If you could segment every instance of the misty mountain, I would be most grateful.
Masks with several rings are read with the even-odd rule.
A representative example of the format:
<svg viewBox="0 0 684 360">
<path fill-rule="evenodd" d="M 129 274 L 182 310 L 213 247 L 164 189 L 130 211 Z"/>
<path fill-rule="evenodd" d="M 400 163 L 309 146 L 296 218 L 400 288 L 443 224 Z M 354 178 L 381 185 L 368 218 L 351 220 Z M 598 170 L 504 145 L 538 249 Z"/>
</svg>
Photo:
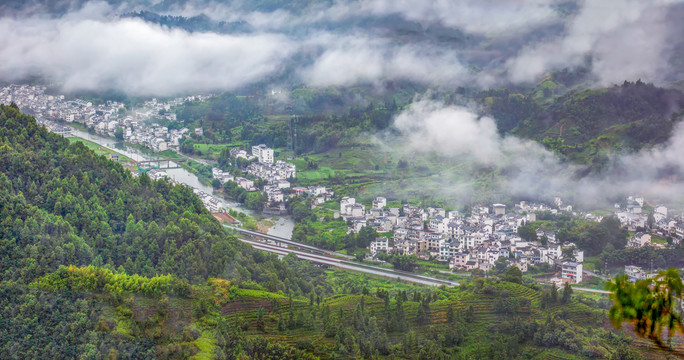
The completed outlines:
<svg viewBox="0 0 684 360">
<path fill-rule="evenodd" d="M 133 3 L 111 0 L 106 2 L 54 0 L 47 2 L 4 2 L 0 6 L 0 28 L 6 35 L 0 44 L 2 58 L 10 60 L 0 65 L 0 77 L 9 80 L 38 75 L 61 86 L 67 91 L 115 89 L 134 95 L 154 96 L 179 94 L 189 91 L 234 91 L 257 83 L 287 87 L 295 83 L 313 87 L 371 85 L 382 89 L 386 82 L 407 81 L 438 89 L 454 89 L 466 85 L 479 90 L 535 84 L 554 71 L 587 69 L 581 81 L 589 86 L 603 87 L 639 79 L 662 86 L 676 84 L 683 79 L 679 62 L 682 57 L 681 23 L 678 19 L 684 7 L 680 2 L 633 2 L 622 0 L 608 6 L 592 2 L 541 0 L 524 5 L 504 1 L 491 3 L 468 0 L 441 3 L 414 1 L 393 2 L 385 0 L 296 1 L 212 1 L 190 0 Z"/>
<path fill-rule="evenodd" d="M 613 152 L 632 152 L 669 141 L 675 124 L 682 118 L 681 110 L 684 105 L 684 94 L 677 90 L 661 88 L 638 81 L 634 83 L 625 82 L 620 86 L 595 89 L 576 89 L 559 96 L 553 96 L 556 85 L 550 78 L 536 88 L 518 93 L 505 89 L 485 91 L 475 96 L 483 106 L 483 111 L 497 120 L 497 125 L 501 133 L 509 133 L 539 141 L 551 149 L 571 160 L 582 163 L 590 163 Z"/>
<path fill-rule="evenodd" d="M 249 24 L 244 21 L 229 22 L 221 21 L 215 21 L 203 14 L 191 17 L 163 15 L 148 11 L 141 11 L 122 14 L 122 18 L 139 18 L 145 21 L 157 24 L 170 28 L 175 28 L 182 29 L 189 32 L 205 32 L 234 33 L 248 33 L 254 30 Z"/>
</svg>

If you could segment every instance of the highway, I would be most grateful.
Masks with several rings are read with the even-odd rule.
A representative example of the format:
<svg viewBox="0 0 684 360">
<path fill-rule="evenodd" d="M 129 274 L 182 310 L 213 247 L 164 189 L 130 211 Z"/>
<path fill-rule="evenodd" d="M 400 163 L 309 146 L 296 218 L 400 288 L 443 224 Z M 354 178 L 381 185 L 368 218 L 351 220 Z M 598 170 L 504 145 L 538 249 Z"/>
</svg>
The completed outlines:
<svg viewBox="0 0 684 360">
<path fill-rule="evenodd" d="M 291 249 L 258 241 L 249 240 L 240 238 L 240 240 L 251 245 L 257 249 L 281 255 L 286 255 L 293 252 L 300 259 L 345 269 L 396 279 L 431 286 L 439 286 L 443 285 L 450 286 L 458 286 L 458 282 L 421 275 L 403 271 L 352 262 L 328 255 L 320 254 L 314 254 L 300 250 Z"/>
<path fill-rule="evenodd" d="M 262 233 L 239 228 L 227 225 L 224 224 L 224 227 L 228 228 L 234 231 L 247 235 L 255 236 L 276 242 L 282 243 L 306 250 L 312 253 L 319 254 L 326 254 L 338 257 L 349 259 L 353 259 L 353 256 L 346 255 L 312 246 L 288 239 L 272 235 Z"/>
</svg>

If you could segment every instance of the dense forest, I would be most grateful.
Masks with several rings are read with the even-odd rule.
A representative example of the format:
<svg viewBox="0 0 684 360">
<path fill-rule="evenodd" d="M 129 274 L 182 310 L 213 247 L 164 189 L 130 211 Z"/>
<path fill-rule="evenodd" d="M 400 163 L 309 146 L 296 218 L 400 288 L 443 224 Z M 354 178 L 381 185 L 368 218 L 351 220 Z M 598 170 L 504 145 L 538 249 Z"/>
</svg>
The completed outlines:
<svg viewBox="0 0 684 360">
<path fill-rule="evenodd" d="M 102 266 L 115 270 L 152 276 L 158 273 L 174 274 L 191 282 L 204 282 L 209 276 L 218 276 L 239 281 L 257 281 L 271 284 L 270 291 L 309 293 L 312 283 L 297 284 L 302 277 L 294 276 L 288 279 L 289 270 L 276 260 L 253 251 L 228 234 L 206 210 L 190 188 L 171 184 L 166 181 L 152 181 L 146 174 L 134 177 L 120 165 L 95 154 L 80 143 L 71 144 L 60 136 L 49 133 L 32 119 L 7 106 L 0 107 L 0 125 L 1 131 L 0 160 L 3 172 L 0 176 L 0 188 L 2 223 L 0 234 L 3 258 L 0 267 L 3 279 L 27 283 L 65 264 Z"/>
<path fill-rule="evenodd" d="M 185 126 L 203 129 L 203 135 L 187 138 L 180 147 L 184 153 L 196 153 L 195 144 L 229 144 L 233 147 L 254 145 L 263 143 L 275 148 L 284 148 L 289 146 L 299 154 L 326 152 L 339 146 L 347 147 L 358 142 L 363 135 L 388 128 L 392 123 L 392 119 L 400 109 L 395 99 L 391 98 L 382 103 L 378 104 L 372 102 L 365 106 L 347 105 L 346 95 L 353 98 L 353 94 L 333 94 L 315 91 L 307 96 L 300 94 L 303 109 L 297 110 L 289 109 L 292 114 L 279 116 L 275 119 L 265 116 L 263 107 L 254 99 L 246 97 L 238 97 L 230 93 L 223 93 L 204 102 L 187 102 L 176 111 L 178 122 L 174 126 Z M 340 107 L 340 114 L 327 114 L 326 109 Z M 300 102 L 295 99 L 292 106 Z"/>
</svg>

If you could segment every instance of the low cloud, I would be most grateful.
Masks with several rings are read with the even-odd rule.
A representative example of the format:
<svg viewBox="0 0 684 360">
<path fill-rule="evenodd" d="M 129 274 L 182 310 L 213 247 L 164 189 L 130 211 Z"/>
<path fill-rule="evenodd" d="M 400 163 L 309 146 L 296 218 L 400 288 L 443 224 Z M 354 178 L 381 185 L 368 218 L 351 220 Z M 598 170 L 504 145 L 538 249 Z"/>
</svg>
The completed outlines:
<svg viewBox="0 0 684 360">
<path fill-rule="evenodd" d="M 561 36 L 541 43 L 529 44 L 516 56 L 508 59 L 506 63 L 510 80 L 514 82 L 525 82 L 536 81 L 541 76 L 551 70 L 582 65 L 589 61 L 592 65 L 592 72 L 602 85 L 607 85 L 640 79 L 652 82 L 659 82 L 663 80 L 660 76 L 667 67 L 668 54 L 672 47 L 669 41 L 670 28 L 668 24 L 667 13 L 678 1 L 661 0 L 657 1 L 618 0 L 610 2 L 583 1 L 577 14 L 567 20 L 565 33 Z"/>
<path fill-rule="evenodd" d="M 534 141 L 511 136 L 500 136 L 493 119 L 479 116 L 468 108 L 457 106 L 449 106 L 430 100 L 420 100 L 396 117 L 394 125 L 400 136 L 384 143 L 389 148 L 402 153 L 437 154 L 444 159 L 462 164 L 454 167 L 455 177 L 443 173 L 445 179 L 452 179 L 443 183 L 437 196 L 459 194 L 463 196 L 461 204 L 469 202 L 473 193 L 476 193 L 480 174 L 495 175 L 485 192 L 497 196 L 508 196 L 531 199 L 550 199 L 559 195 L 585 207 L 604 206 L 610 205 L 612 200 L 628 194 L 638 194 L 646 196 L 654 201 L 667 201 L 684 189 L 682 173 L 684 169 L 684 126 L 680 124 L 675 130 L 670 141 L 660 146 L 629 155 L 616 156 L 610 159 L 610 166 L 601 174 L 578 178 L 577 174 L 583 167 L 561 161 L 556 155 Z"/>
<path fill-rule="evenodd" d="M 313 48 L 318 48 L 322 51 L 311 66 L 303 67 L 299 73 L 303 80 L 312 86 L 351 85 L 359 83 L 371 83 L 386 80 L 408 80 L 424 83 L 437 83 L 443 85 L 448 83 L 461 82 L 469 76 L 469 72 L 458 60 L 455 53 L 416 45 L 396 46 L 383 39 L 366 38 L 362 35 L 354 36 L 342 36 L 326 33 L 309 39 L 307 43 Z"/>
<path fill-rule="evenodd" d="M 164 95 L 216 89 L 233 89 L 261 79 L 277 70 L 298 47 L 285 36 L 276 34 L 223 35 L 211 33 L 190 33 L 180 30 L 171 30 L 135 19 L 105 19 L 91 14 L 85 19 L 72 15 L 57 19 L 18 20 L 7 18 L 0 19 L 0 32 L 4 35 L 0 40 L 0 77 L 11 80 L 34 74 L 41 74 L 51 80 L 63 85 L 65 90 L 117 89 L 133 95 Z"/>
<path fill-rule="evenodd" d="M 538 81 L 551 70 L 588 65 L 594 77 L 602 86 L 637 79 L 660 84 L 677 80 L 669 78 L 677 68 L 668 62 L 680 38 L 679 17 L 671 15 L 673 9 L 682 7 L 682 0 L 620 0 L 616 2 L 541 0 L 464 0 L 452 2 L 408 0 L 343 0 L 314 4 L 301 9 L 292 9 L 286 5 L 274 11 L 260 11 L 258 5 L 244 1 L 221 2 L 200 0 L 165 2 L 153 1 L 111 4 L 103 1 L 65 0 L 48 9 L 34 1 L 10 11 L 0 17 L 1 49 L 0 77 L 5 81 L 32 75 L 41 75 L 70 90 L 85 89 L 115 89 L 136 95 L 163 95 L 195 91 L 232 90 L 269 78 L 300 81 L 310 86 L 343 86 L 363 83 L 380 84 L 388 80 L 406 80 L 437 87 L 496 87 Z M 206 15 L 214 21 L 245 22 L 240 34 L 189 32 L 148 23 L 136 19 L 119 17 L 123 12 L 149 10 L 173 16 Z M 288 86 L 275 80 L 273 86 Z"/>
</svg>

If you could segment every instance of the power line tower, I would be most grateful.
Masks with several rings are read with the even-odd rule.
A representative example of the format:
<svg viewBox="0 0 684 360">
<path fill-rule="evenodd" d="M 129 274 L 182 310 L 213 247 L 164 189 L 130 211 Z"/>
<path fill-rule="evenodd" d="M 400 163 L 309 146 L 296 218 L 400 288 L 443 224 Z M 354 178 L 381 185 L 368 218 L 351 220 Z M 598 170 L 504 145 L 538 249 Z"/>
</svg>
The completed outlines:
<svg viewBox="0 0 684 360">
<path fill-rule="evenodd" d="M 293 109 L 291 104 L 286 107 L 291 116 L 288 126 L 288 139 L 287 148 L 289 151 L 293 151 L 296 156 L 297 132 L 297 116 L 293 114 Z"/>
<path fill-rule="evenodd" d="M 291 119 L 290 118 L 289 129 L 289 133 L 290 133 L 288 137 L 288 150 L 289 150 L 293 151 L 296 156 L 297 150 L 297 124 L 298 120 L 296 115 L 293 115 Z"/>
</svg>

